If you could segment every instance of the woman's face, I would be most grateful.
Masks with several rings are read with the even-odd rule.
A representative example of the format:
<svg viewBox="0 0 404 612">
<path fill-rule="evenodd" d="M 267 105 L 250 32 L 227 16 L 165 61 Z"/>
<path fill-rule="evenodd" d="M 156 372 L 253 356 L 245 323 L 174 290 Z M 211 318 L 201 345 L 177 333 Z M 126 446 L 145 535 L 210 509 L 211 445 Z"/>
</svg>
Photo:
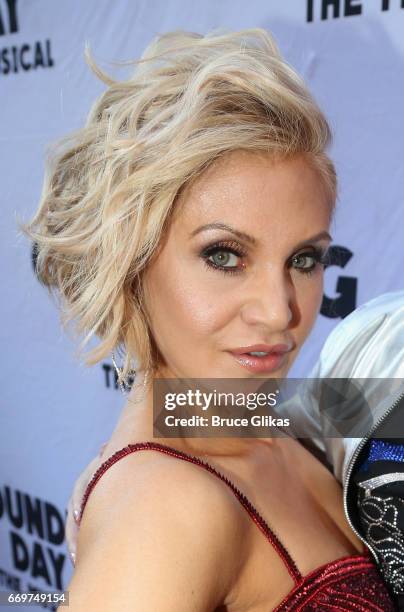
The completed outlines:
<svg viewBox="0 0 404 612">
<path fill-rule="evenodd" d="M 316 258 L 328 248 L 331 237 L 327 234 L 331 218 L 330 206 L 319 176 L 302 156 L 275 162 L 268 155 L 237 151 L 225 156 L 214 164 L 182 192 L 169 230 L 154 261 L 149 266 L 144 277 L 145 303 L 150 317 L 153 335 L 164 361 L 159 373 L 165 377 L 200 378 L 285 377 L 313 326 L 321 304 L 323 292 L 323 266 Z M 259 350 L 266 353 L 272 345 L 285 344 L 290 350 L 279 357 L 236 355 L 232 351 L 243 350 L 254 345 L 267 345 Z"/>
</svg>

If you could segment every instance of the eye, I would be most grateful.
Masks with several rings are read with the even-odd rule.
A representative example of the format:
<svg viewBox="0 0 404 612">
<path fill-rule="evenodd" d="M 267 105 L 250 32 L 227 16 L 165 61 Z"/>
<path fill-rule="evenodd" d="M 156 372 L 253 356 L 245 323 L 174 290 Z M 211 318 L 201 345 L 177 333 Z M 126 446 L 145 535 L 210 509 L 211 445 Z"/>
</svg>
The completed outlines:
<svg viewBox="0 0 404 612">
<path fill-rule="evenodd" d="M 323 265 L 327 264 L 327 253 L 321 249 L 317 248 L 316 250 L 300 253 L 294 256 L 291 261 L 292 264 L 299 272 L 308 276 L 312 274 L 312 273 L 319 264 Z"/>
<path fill-rule="evenodd" d="M 245 254 L 244 250 L 236 242 L 220 242 L 209 246 L 202 251 L 201 256 L 208 267 L 222 272 L 226 274 L 232 274 L 241 272 L 245 265 L 239 261 Z"/>
</svg>

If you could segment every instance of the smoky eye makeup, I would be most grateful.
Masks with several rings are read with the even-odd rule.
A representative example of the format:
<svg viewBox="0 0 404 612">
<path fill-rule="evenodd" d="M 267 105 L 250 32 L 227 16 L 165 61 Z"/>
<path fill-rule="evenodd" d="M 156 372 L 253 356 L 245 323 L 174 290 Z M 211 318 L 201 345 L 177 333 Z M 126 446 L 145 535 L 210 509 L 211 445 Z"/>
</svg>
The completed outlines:
<svg viewBox="0 0 404 612">
<path fill-rule="evenodd" d="M 216 241 L 201 250 L 200 256 L 208 268 L 220 271 L 226 274 L 232 274 L 241 272 L 245 266 L 244 262 L 238 263 L 238 261 L 247 255 L 247 251 L 237 241 L 231 240 L 219 240 L 221 241 Z"/>
<path fill-rule="evenodd" d="M 247 264 L 243 260 L 247 254 L 247 250 L 235 240 L 221 240 L 214 242 L 203 248 L 200 252 L 200 256 L 207 268 L 226 274 L 237 274 L 243 272 Z M 309 277 L 317 269 L 321 266 L 326 266 L 328 263 L 329 248 L 325 248 L 314 246 L 309 246 L 290 257 L 287 263 L 287 267 L 295 269 L 304 276 Z"/>
<path fill-rule="evenodd" d="M 302 274 L 308 277 L 311 276 L 314 271 L 322 266 L 327 266 L 329 263 L 329 248 L 324 248 L 316 246 L 312 246 L 292 256 L 287 267 L 294 267 Z M 298 261 L 302 262 L 306 261 L 311 259 L 312 263 L 308 265 L 298 265 Z"/>
</svg>

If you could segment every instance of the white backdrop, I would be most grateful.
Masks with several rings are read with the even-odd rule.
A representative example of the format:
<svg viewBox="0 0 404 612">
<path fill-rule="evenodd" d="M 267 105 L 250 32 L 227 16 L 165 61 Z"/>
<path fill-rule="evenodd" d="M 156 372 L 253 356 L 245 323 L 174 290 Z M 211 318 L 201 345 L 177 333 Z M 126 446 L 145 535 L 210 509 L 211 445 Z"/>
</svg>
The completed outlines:
<svg viewBox="0 0 404 612">
<path fill-rule="evenodd" d="M 340 184 L 338 210 L 332 232 L 335 246 L 343 249 L 345 265 L 329 267 L 325 273 L 324 305 L 314 330 L 289 376 L 306 376 L 330 330 L 357 306 L 382 293 L 403 288 L 403 178 L 404 11 L 401 0 L 195 0 L 58 0 L 0 0 L 1 226 L 2 297 L 0 301 L 2 362 L 1 371 L 2 405 L 0 415 L 0 589 L 61 591 L 68 583 L 72 568 L 66 552 L 63 527 L 66 505 L 75 478 L 111 432 L 125 400 L 114 383 L 110 360 L 88 369 L 75 360 L 73 342 L 62 333 L 56 308 L 33 274 L 31 245 L 16 233 L 15 213 L 28 219 L 36 209 L 41 188 L 45 147 L 51 141 L 83 124 L 91 103 L 103 87 L 89 70 L 83 58 L 84 41 L 89 41 L 96 60 L 108 70 L 108 61 L 135 59 L 155 34 L 180 28 L 202 33 L 219 26 L 235 29 L 260 26 L 272 31 L 284 56 L 305 78 L 329 120 L 335 135 L 331 155 L 337 167 Z"/>
</svg>

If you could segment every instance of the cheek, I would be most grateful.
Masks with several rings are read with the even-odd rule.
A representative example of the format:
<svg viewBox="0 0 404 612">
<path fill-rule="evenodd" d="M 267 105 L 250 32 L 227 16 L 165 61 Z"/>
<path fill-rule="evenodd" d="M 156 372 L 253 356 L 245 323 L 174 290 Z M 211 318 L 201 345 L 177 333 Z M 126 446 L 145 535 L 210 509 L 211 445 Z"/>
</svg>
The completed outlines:
<svg viewBox="0 0 404 612">
<path fill-rule="evenodd" d="M 178 344 L 179 340 L 202 341 L 224 325 L 229 316 L 229 306 L 228 299 L 218 291 L 217 284 L 206 282 L 206 272 L 184 261 L 180 265 L 168 267 L 164 266 L 155 269 L 145 285 L 147 298 L 146 302 L 152 324 L 153 332 L 162 349 L 167 349 L 172 345 Z"/>
<path fill-rule="evenodd" d="M 172 288 L 168 307 L 170 319 L 174 319 L 182 336 L 186 333 L 191 336 L 196 336 L 200 337 L 208 334 L 214 330 L 217 324 L 218 314 L 217 304 L 208 293 L 202 290 L 200 285 L 192 283 L 188 281 L 181 284 L 180 279 L 176 286 Z"/>
<path fill-rule="evenodd" d="M 321 306 L 323 295 L 323 270 L 320 270 L 310 278 L 303 278 L 298 287 L 298 301 L 301 319 L 300 322 L 301 341 L 303 341 L 309 334 L 316 320 Z"/>
</svg>

